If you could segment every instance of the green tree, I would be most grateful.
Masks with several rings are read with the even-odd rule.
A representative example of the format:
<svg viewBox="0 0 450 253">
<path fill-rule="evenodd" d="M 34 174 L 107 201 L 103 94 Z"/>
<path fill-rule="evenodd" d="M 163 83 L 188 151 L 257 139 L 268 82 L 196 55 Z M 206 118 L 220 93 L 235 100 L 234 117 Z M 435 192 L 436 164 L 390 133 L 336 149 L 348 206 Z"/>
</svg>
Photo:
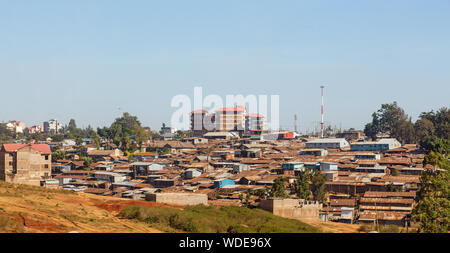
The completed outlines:
<svg viewBox="0 0 450 253">
<path fill-rule="evenodd" d="M 52 141 L 56 142 L 60 142 L 64 140 L 64 135 L 60 134 L 56 134 L 51 136 L 52 140 Z"/>
<path fill-rule="evenodd" d="M 392 104 L 382 104 L 380 109 L 376 112 L 372 114 L 372 122 L 365 125 L 364 133 L 370 138 L 375 139 L 377 134 L 381 133 L 385 133 L 390 134 L 390 136 L 397 139 L 402 143 L 415 143 L 416 140 L 414 130 L 415 132 L 414 125 L 411 120 L 401 107 L 398 106 L 397 102 L 393 102 Z"/>
<path fill-rule="evenodd" d="M 399 176 L 400 174 L 399 170 L 395 168 L 392 168 L 391 171 L 391 175 L 394 176 Z"/>
<path fill-rule="evenodd" d="M 56 150 L 56 151 L 52 153 L 52 158 L 55 160 L 61 160 L 66 158 L 66 152 L 62 150 Z"/>
<path fill-rule="evenodd" d="M 83 164 L 86 169 L 89 169 L 93 161 L 91 157 L 84 157 L 80 158 L 85 162 Z"/>
<path fill-rule="evenodd" d="M 425 119 L 431 122 L 432 122 L 434 131 L 433 134 L 437 136 L 439 138 L 446 139 L 450 139 L 450 111 L 448 108 L 444 107 L 435 112 L 433 110 L 429 112 L 424 112 L 419 116 L 420 120 Z"/>
<path fill-rule="evenodd" d="M 311 183 L 312 183 L 311 187 L 314 200 L 318 201 L 323 204 L 326 200 L 326 196 L 325 185 L 328 180 L 328 177 L 318 171 L 316 171 L 311 179 Z"/>
<path fill-rule="evenodd" d="M 450 148 L 450 141 L 447 139 L 443 139 L 433 135 L 432 136 L 428 136 L 423 139 L 421 139 L 419 143 L 422 149 L 427 153 L 432 152 L 444 154 L 449 154 Z"/>
<path fill-rule="evenodd" d="M 435 169 L 424 171 L 420 179 L 421 187 L 416 196 L 417 204 L 413 210 L 412 215 L 413 221 L 419 222 L 420 226 L 418 232 L 435 233 L 448 233 L 450 222 L 450 162 L 448 156 L 431 151 L 424 159 L 424 165 L 429 164 L 434 165 Z"/>
<path fill-rule="evenodd" d="M 312 171 L 308 168 L 304 168 L 304 170 L 300 172 L 296 180 L 293 185 L 293 192 L 301 199 L 310 200 L 311 198 L 311 194 L 310 185 L 309 181 L 310 181 L 313 175 Z"/>
<path fill-rule="evenodd" d="M 285 198 L 288 197 L 285 187 L 285 180 L 283 177 L 279 177 L 275 179 L 273 184 L 270 190 L 270 193 L 269 193 L 271 197 Z"/>
<path fill-rule="evenodd" d="M 427 137 L 427 136 L 431 136 L 434 134 L 435 130 L 434 123 L 428 119 L 426 118 L 422 118 L 418 120 L 417 120 L 414 126 L 415 130 L 415 133 L 418 140 L 421 140 Z"/>
<path fill-rule="evenodd" d="M 113 122 L 109 128 L 98 128 L 97 132 L 99 136 L 104 137 L 113 141 L 113 143 L 120 147 L 123 150 L 136 150 L 137 145 L 141 146 L 145 142 L 147 141 L 149 137 L 148 133 L 150 129 L 144 129 L 139 121 L 136 116 L 133 116 L 126 112 L 121 116 L 123 117 L 118 118 Z"/>
<path fill-rule="evenodd" d="M 75 119 L 70 119 L 69 123 L 67 127 L 67 132 L 72 133 L 74 134 L 78 132 L 79 130 L 76 125 Z"/>
</svg>

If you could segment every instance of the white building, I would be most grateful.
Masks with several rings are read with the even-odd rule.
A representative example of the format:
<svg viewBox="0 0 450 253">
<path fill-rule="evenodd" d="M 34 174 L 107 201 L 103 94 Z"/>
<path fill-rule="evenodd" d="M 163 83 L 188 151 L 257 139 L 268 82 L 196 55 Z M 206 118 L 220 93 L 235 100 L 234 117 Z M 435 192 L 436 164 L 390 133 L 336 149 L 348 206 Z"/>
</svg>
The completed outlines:
<svg viewBox="0 0 450 253">
<path fill-rule="evenodd" d="M 113 183 L 121 183 L 125 181 L 126 181 L 126 176 L 116 173 L 110 172 L 106 172 L 100 171 L 102 172 L 96 172 L 94 173 L 94 177 L 98 180 L 107 181 Z"/>
<path fill-rule="evenodd" d="M 320 138 L 307 142 L 306 144 L 306 148 L 308 149 L 319 148 L 323 149 L 334 148 L 342 148 L 347 147 L 350 145 L 346 139 L 342 138 Z"/>
<path fill-rule="evenodd" d="M 11 131 L 15 133 L 23 133 L 25 128 L 25 123 L 20 121 L 10 121 L 6 124 L 6 128 Z"/>
<path fill-rule="evenodd" d="M 184 173 L 184 178 L 186 179 L 190 179 L 198 177 L 203 173 L 200 170 L 196 169 L 187 169 Z"/>
<path fill-rule="evenodd" d="M 43 123 L 44 129 L 44 133 L 48 133 L 53 132 L 57 133 L 62 132 L 63 128 L 63 125 L 56 120 L 54 119 L 52 119 Z"/>
<path fill-rule="evenodd" d="M 320 171 L 338 171 L 338 164 L 334 163 L 326 162 L 321 162 L 320 165 Z"/>
<path fill-rule="evenodd" d="M 399 142 L 394 138 L 385 138 L 379 140 L 375 142 L 356 142 L 351 144 L 351 151 L 381 151 L 393 149 L 401 147 L 401 143 Z"/>
</svg>

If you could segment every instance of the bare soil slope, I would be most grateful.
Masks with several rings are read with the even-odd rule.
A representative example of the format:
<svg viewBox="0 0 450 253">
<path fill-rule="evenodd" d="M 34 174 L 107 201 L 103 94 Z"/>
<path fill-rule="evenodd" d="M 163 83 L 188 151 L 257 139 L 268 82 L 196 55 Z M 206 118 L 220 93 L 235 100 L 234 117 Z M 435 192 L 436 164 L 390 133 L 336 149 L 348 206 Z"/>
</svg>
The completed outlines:
<svg viewBox="0 0 450 253">
<path fill-rule="evenodd" d="M 158 204 L 142 201 L 138 201 L 99 196 L 81 193 L 72 193 L 60 190 L 53 190 L 40 187 L 35 187 L 23 185 L 15 185 L 6 183 L 0 181 L 0 232 L 22 232 L 37 233 L 41 232 L 48 233 L 65 233 L 74 231 L 82 233 L 148 233 L 161 232 L 153 228 L 142 222 L 121 219 L 116 216 L 124 207 L 131 205 L 153 206 Z"/>
</svg>

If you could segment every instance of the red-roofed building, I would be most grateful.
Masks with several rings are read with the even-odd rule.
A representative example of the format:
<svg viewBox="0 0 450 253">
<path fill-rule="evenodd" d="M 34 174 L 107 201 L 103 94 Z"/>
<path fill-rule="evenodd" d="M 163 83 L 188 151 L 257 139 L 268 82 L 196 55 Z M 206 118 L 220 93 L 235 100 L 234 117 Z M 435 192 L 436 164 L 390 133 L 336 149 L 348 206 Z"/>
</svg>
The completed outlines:
<svg viewBox="0 0 450 253">
<path fill-rule="evenodd" d="M 218 131 L 236 131 L 243 132 L 245 129 L 245 120 L 246 110 L 245 106 L 240 105 L 240 106 L 221 108 L 218 111 L 217 109 L 215 117 L 216 129 Z"/>
<path fill-rule="evenodd" d="M 51 174 L 51 151 L 49 146 L 45 144 L 3 144 L 0 150 L 0 180 L 3 180 L 7 182 L 25 184 L 40 186 L 42 180 L 50 178 Z"/>
<path fill-rule="evenodd" d="M 193 136 L 196 137 L 201 137 L 206 133 L 209 131 L 214 131 L 215 127 L 214 122 L 215 124 L 215 115 L 209 113 L 205 110 L 196 110 L 192 112 L 191 113 L 191 131 L 193 132 Z"/>
<path fill-rule="evenodd" d="M 261 134 L 262 131 L 265 130 L 266 126 L 266 120 L 264 115 L 257 113 L 250 113 L 252 114 L 247 114 L 245 117 L 245 129 L 246 133 L 255 134 Z"/>
</svg>

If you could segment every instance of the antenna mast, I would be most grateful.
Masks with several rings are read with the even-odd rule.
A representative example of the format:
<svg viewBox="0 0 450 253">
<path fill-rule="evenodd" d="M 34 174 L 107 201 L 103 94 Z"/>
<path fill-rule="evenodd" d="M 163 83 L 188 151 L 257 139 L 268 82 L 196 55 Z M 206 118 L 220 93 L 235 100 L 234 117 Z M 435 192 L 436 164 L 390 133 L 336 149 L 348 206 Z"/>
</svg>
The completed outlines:
<svg viewBox="0 0 450 253">
<path fill-rule="evenodd" d="M 324 109 L 323 96 L 323 92 L 324 86 L 320 86 L 321 90 L 321 138 L 323 138 L 324 132 Z"/>
</svg>

